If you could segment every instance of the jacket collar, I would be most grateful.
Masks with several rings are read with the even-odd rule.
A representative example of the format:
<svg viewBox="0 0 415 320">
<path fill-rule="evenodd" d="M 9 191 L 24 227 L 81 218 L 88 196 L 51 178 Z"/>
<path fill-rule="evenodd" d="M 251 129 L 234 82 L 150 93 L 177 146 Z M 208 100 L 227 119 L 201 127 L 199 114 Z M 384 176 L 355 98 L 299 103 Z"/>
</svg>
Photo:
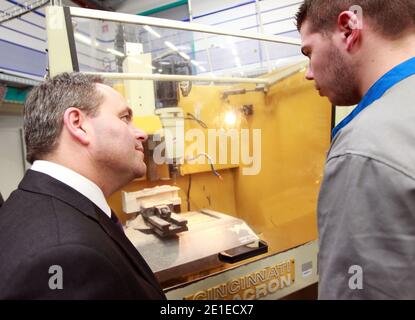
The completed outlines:
<svg viewBox="0 0 415 320">
<path fill-rule="evenodd" d="M 71 206 L 97 221 L 97 215 L 94 204 L 86 197 L 71 187 L 57 180 L 46 174 L 32 170 L 28 170 L 18 187 L 19 189 L 35 193 L 51 196 Z"/>
</svg>

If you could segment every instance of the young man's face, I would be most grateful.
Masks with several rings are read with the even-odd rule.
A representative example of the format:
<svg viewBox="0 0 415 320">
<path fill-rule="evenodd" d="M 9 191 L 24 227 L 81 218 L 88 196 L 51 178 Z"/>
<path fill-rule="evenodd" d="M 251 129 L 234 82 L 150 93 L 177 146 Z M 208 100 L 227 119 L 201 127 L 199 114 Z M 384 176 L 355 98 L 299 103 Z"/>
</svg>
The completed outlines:
<svg viewBox="0 0 415 320">
<path fill-rule="evenodd" d="M 309 20 L 305 20 L 300 30 L 302 42 L 302 51 L 310 60 L 309 68 L 306 74 L 306 79 L 315 81 L 316 87 L 321 96 L 325 96 L 335 105 L 344 106 L 353 105 L 359 102 L 360 98 L 358 92 L 355 71 L 346 53 L 336 40 L 336 32 L 325 35 L 317 32 L 311 32 Z"/>
<path fill-rule="evenodd" d="M 144 152 L 142 143 L 147 139 L 147 135 L 132 125 L 132 112 L 125 100 L 119 93 L 110 87 L 102 84 L 96 84 L 97 88 L 104 97 L 103 103 L 99 107 L 99 111 L 97 116 L 90 119 L 94 130 L 93 143 L 91 146 L 91 156 L 96 164 L 102 169 L 102 174 L 109 173 L 113 174 L 116 173 L 120 180 L 126 180 L 125 183 L 135 178 L 142 177 L 146 172 L 146 166 L 144 162 Z"/>
</svg>

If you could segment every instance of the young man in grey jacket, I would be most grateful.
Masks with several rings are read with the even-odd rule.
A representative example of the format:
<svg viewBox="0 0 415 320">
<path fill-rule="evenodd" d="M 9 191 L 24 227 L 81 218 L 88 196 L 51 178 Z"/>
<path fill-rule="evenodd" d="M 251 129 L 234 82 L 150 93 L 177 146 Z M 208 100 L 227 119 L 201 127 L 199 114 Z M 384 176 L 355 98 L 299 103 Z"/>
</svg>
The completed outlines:
<svg viewBox="0 0 415 320">
<path fill-rule="evenodd" d="M 388 1 L 384 0 L 305 0 L 297 15 L 297 26 L 301 34 L 303 54 L 310 58 L 310 65 L 305 78 L 315 81 L 316 88 L 322 96 L 327 96 L 334 105 L 345 106 L 358 104 L 354 111 L 335 128 L 332 135 L 333 139 L 325 167 L 324 179 L 320 193 L 318 206 L 319 250 L 319 299 L 415 299 L 415 83 L 415 2 L 411 0 Z"/>
</svg>

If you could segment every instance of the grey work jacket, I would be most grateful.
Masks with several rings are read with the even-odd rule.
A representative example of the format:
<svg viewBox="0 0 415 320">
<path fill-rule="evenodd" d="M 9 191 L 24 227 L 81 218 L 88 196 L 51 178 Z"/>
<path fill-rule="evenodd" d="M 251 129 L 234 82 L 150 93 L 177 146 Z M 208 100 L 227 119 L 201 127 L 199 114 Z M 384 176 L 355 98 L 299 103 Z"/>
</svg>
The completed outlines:
<svg viewBox="0 0 415 320">
<path fill-rule="evenodd" d="M 391 87 L 382 97 L 364 110 L 350 123 L 338 133 L 333 142 L 326 162 L 324 179 L 320 193 L 318 206 L 319 252 L 318 262 L 319 276 L 319 299 L 415 299 L 415 75 Z"/>
</svg>

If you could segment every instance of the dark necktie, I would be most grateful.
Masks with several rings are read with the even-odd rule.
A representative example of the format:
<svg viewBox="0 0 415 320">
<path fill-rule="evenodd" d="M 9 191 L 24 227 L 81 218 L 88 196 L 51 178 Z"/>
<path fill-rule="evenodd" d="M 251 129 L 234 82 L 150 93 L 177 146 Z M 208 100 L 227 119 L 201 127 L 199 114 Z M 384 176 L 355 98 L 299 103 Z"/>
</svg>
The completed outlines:
<svg viewBox="0 0 415 320">
<path fill-rule="evenodd" d="M 111 220 L 119 227 L 122 232 L 123 234 L 124 232 L 123 227 L 121 223 L 115 213 L 111 210 Z"/>
</svg>

